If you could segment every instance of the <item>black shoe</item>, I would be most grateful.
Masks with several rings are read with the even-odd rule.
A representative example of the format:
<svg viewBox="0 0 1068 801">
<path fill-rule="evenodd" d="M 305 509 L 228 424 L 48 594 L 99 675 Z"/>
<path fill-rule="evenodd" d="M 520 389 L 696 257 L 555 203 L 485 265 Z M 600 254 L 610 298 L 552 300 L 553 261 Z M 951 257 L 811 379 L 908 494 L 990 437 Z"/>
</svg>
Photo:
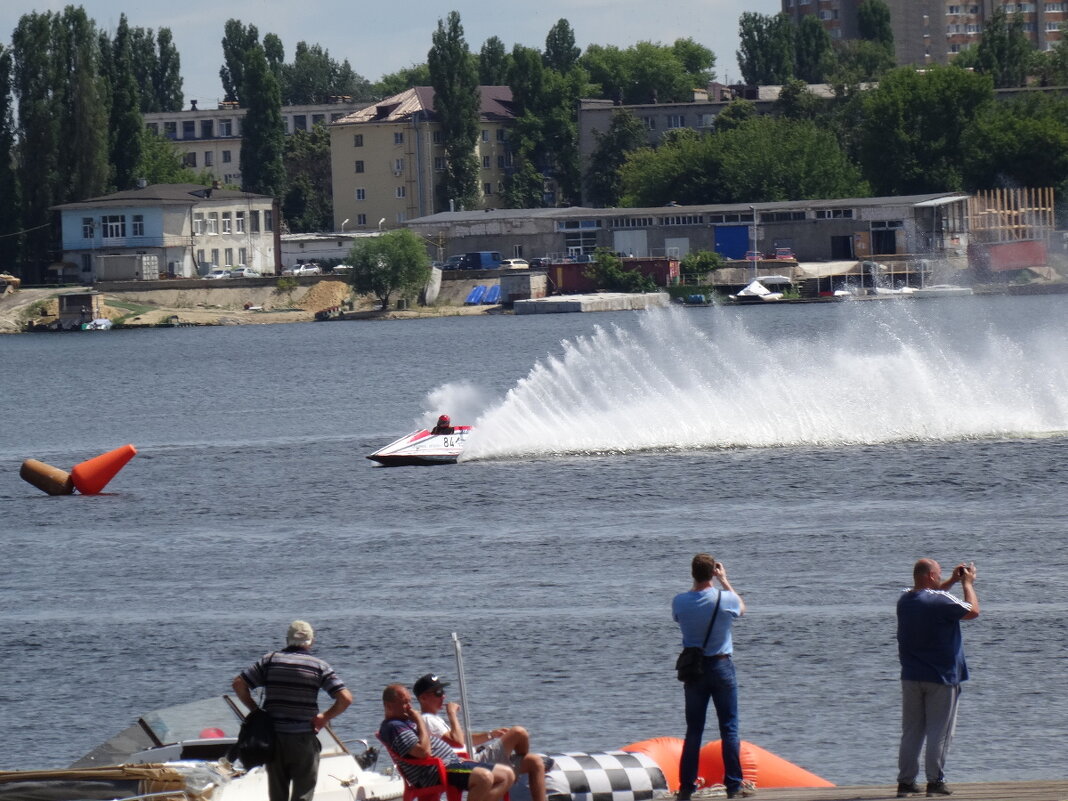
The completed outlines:
<svg viewBox="0 0 1068 801">
<path fill-rule="evenodd" d="M 912 794 L 919 794 L 924 791 L 913 781 L 908 783 L 902 782 L 898 782 L 896 798 L 905 798 Z"/>
<path fill-rule="evenodd" d="M 948 787 L 944 781 L 939 781 L 935 782 L 928 782 L 926 786 L 926 791 L 927 797 L 947 796 L 952 794 L 952 790 Z"/>
</svg>

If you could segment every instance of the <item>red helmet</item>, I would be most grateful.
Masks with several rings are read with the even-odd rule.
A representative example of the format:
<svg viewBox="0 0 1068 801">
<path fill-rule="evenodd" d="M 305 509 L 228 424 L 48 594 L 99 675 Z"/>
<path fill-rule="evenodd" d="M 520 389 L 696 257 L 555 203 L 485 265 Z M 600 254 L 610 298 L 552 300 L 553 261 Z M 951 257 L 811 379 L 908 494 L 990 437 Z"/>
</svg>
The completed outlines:
<svg viewBox="0 0 1068 801">
<path fill-rule="evenodd" d="M 448 426 L 450 423 L 450 419 L 448 415 L 443 414 L 438 417 L 438 425 L 443 426 Z"/>
</svg>

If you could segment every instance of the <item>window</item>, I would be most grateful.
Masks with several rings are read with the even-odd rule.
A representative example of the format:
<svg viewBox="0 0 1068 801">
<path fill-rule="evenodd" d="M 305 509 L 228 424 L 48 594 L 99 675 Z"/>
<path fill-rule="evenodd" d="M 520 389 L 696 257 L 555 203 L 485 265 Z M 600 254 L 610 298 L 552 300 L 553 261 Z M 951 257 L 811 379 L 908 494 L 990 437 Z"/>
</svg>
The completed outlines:
<svg viewBox="0 0 1068 801">
<path fill-rule="evenodd" d="M 228 119 L 218 120 L 219 128 L 219 137 L 227 137 L 232 136 L 233 127 L 232 120 Z"/>
<path fill-rule="evenodd" d="M 246 229 L 245 222 L 245 211 L 237 211 L 235 214 L 235 231 L 238 233 L 244 233 Z"/>
<path fill-rule="evenodd" d="M 260 233 L 260 214 L 258 210 L 250 211 L 250 232 L 255 233 Z"/>
<path fill-rule="evenodd" d="M 358 148 L 359 147 L 363 147 L 364 143 L 364 139 L 363 134 L 354 134 L 353 141 L 353 146 Z"/>
<path fill-rule="evenodd" d="M 325 120 L 325 114 L 312 114 L 312 126 L 324 124 Z"/>
<path fill-rule="evenodd" d="M 210 119 L 206 120 L 201 120 L 201 127 L 200 138 L 207 139 L 214 138 L 214 121 Z"/>
<path fill-rule="evenodd" d="M 503 128 L 498 128 L 496 131 L 496 142 L 505 142 L 507 138 L 507 131 Z"/>
<path fill-rule="evenodd" d="M 446 160 L 444 157 L 436 156 L 434 159 L 434 170 L 440 172 L 446 170 Z"/>
<path fill-rule="evenodd" d="M 398 132 L 394 132 L 394 145 L 400 145 L 404 143 L 404 133 L 400 131 L 396 131 Z"/>
<path fill-rule="evenodd" d="M 681 114 L 668 115 L 667 127 L 670 129 L 685 128 L 685 116 Z"/>
<path fill-rule="evenodd" d="M 444 135 L 443 131 L 439 130 L 434 130 L 432 134 L 432 141 L 434 145 L 444 145 Z"/>
<path fill-rule="evenodd" d="M 355 163 L 355 173 L 364 173 L 364 161 L 358 159 Z"/>
<path fill-rule="evenodd" d="M 213 165 L 213 153 L 209 151 L 204 153 L 204 166 L 208 167 Z"/>
<path fill-rule="evenodd" d="M 647 130 L 657 130 L 656 121 L 655 117 L 648 116 L 646 117 L 640 117 L 641 121 Z"/>
<path fill-rule="evenodd" d="M 483 186 L 484 195 L 489 196 L 493 194 L 493 190 L 491 182 L 486 182 Z"/>
<path fill-rule="evenodd" d="M 233 259 L 233 248 L 226 248 L 224 251 L 224 262 L 225 266 L 231 266 L 234 264 Z"/>
<path fill-rule="evenodd" d="M 238 264 L 247 264 L 247 248 L 238 248 Z"/>
<path fill-rule="evenodd" d="M 191 139 L 195 138 L 195 132 L 196 130 L 195 121 L 189 120 L 182 122 L 182 139 Z"/>
<path fill-rule="evenodd" d="M 108 215 L 101 218 L 104 238 L 124 238 L 126 235 L 126 230 L 125 215 Z"/>
<path fill-rule="evenodd" d="M 1046 21 L 1045 26 L 1045 30 L 1048 32 L 1056 31 L 1060 30 L 1061 24 L 1063 23 L 1056 21 Z"/>
<path fill-rule="evenodd" d="M 190 168 L 196 168 L 197 164 L 196 152 L 190 152 L 183 155 L 183 165 Z"/>
<path fill-rule="evenodd" d="M 816 219 L 853 219 L 853 209 L 821 209 L 816 211 Z"/>
<path fill-rule="evenodd" d="M 481 140 L 484 144 L 489 142 L 489 131 L 486 129 L 481 129 Z"/>
<path fill-rule="evenodd" d="M 293 131 L 307 131 L 307 116 L 302 114 L 293 116 Z"/>
<path fill-rule="evenodd" d="M 356 222 L 358 226 L 367 226 L 367 214 L 358 214 Z"/>
<path fill-rule="evenodd" d="M 406 198 L 406 187 L 402 185 L 396 187 L 395 192 L 395 198 Z"/>
<path fill-rule="evenodd" d="M 223 150 L 222 153 L 222 163 L 231 163 L 232 157 L 230 150 Z"/>
<path fill-rule="evenodd" d="M 208 223 L 207 232 L 210 235 L 215 235 L 219 233 L 219 216 L 218 212 L 209 212 L 207 218 Z"/>
<path fill-rule="evenodd" d="M 211 249 L 211 260 L 212 264 L 217 265 L 219 264 L 219 257 L 220 251 L 217 249 Z"/>
<path fill-rule="evenodd" d="M 81 254 L 81 261 L 82 263 L 81 270 L 83 273 L 87 273 L 91 272 L 92 268 L 92 260 L 90 254 Z"/>
<path fill-rule="evenodd" d="M 398 158 L 394 160 L 393 170 L 395 174 L 400 174 L 404 172 L 405 164 L 404 158 Z"/>
<path fill-rule="evenodd" d="M 193 235 L 202 235 L 205 231 L 205 223 L 204 214 L 201 212 L 195 212 L 193 216 Z"/>
<path fill-rule="evenodd" d="M 506 165 L 505 156 L 499 155 L 497 158 L 497 165 L 498 169 L 504 169 Z"/>
<path fill-rule="evenodd" d="M 232 212 L 226 211 L 222 213 L 222 234 L 230 234 L 233 232 L 232 225 Z"/>
<path fill-rule="evenodd" d="M 488 154 L 482 157 L 482 169 L 491 169 L 491 158 Z"/>
<path fill-rule="evenodd" d="M 164 121 L 164 136 L 167 138 L 172 140 L 177 139 L 177 122 L 173 121 L 168 122 Z"/>
<path fill-rule="evenodd" d="M 264 231 L 273 231 L 273 211 L 269 210 L 264 210 L 263 213 L 264 227 Z"/>
<path fill-rule="evenodd" d="M 146 123 L 146 129 L 153 134 L 158 134 L 159 130 L 158 123 Z"/>
<path fill-rule="evenodd" d="M 885 221 L 872 221 L 871 226 L 872 229 L 900 229 L 904 227 L 904 223 L 903 220 L 889 220 Z"/>
<path fill-rule="evenodd" d="M 143 215 L 132 215 L 131 230 L 132 237 L 144 237 L 144 220 Z"/>
<path fill-rule="evenodd" d="M 782 212 L 762 212 L 759 216 L 760 222 L 766 223 L 777 222 L 783 222 L 804 221 L 806 218 L 804 211 L 786 211 Z"/>
<path fill-rule="evenodd" d="M 95 229 L 94 218 L 90 217 L 82 217 L 82 237 L 85 239 L 93 239 L 95 235 Z"/>
<path fill-rule="evenodd" d="M 365 188 L 355 188 L 355 194 L 354 199 L 358 201 L 362 201 L 366 200 L 366 192 Z"/>
<path fill-rule="evenodd" d="M 205 260 L 205 249 L 198 249 L 196 252 L 196 259 L 198 264 L 204 264 Z"/>
<path fill-rule="evenodd" d="M 953 15 L 962 13 L 962 5 L 948 5 L 946 8 L 946 15 Z"/>
</svg>

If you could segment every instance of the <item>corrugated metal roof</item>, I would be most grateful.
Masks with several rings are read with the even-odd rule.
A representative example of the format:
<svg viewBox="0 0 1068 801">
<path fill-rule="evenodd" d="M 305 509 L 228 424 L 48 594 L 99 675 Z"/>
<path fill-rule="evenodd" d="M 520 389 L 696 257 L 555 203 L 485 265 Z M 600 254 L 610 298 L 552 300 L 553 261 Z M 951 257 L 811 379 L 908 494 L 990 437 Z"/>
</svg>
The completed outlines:
<svg viewBox="0 0 1068 801">
<path fill-rule="evenodd" d="M 418 112 L 426 113 L 431 120 L 436 120 L 437 115 L 434 109 L 435 92 L 432 87 L 423 86 L 410 89 L 347 115 L 335 121 L 332 125 L 376 123 L 405 122 Z M 507 86 L 480 86 L 480 118 L 485 121 L 514 119 L 511 88 Z"/>
</svg>

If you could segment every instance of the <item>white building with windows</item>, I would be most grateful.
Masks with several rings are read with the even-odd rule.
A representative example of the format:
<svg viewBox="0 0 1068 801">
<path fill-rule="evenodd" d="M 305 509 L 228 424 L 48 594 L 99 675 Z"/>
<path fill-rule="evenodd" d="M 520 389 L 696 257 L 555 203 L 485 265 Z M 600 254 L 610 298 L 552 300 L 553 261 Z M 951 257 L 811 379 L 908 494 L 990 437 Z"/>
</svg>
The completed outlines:
<svg viewBox="0 0 1068 801">
<path fill-rule="evenodd" d="M 215 267 L 245 265 L 267 275 L 280 273 L 276 202 L 273 197 L 193 184 L 159 184 L 53 207 L 60 215 L 63 254 L 59 279 L 87 283 L 106 280 L 149 280 L 157 278 L 202 276 Z"/>
</svg>

